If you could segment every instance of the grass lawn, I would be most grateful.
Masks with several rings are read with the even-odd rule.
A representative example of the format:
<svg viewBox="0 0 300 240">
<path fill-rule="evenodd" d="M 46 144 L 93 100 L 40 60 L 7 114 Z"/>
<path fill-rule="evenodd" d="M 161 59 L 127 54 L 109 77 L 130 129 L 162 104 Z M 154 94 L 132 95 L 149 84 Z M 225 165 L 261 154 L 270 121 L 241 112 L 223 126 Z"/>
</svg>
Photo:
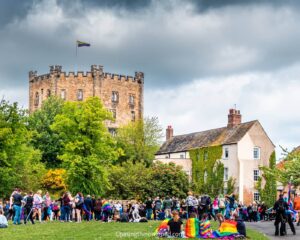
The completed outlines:
<svg viewBox="0 0 300 240">
<path fill-rule="evenodd" d="M 72 223 L 50 222 L 32 225 L 30 223 L 26 225 L 22 224 L 17 226 L 10 224 L 8 229 L 0 229 L 0 239 L 7 240 L 72 240 L 97 240 L 130 239 L 159 239 L 153 236 L 153 234 L 160 222 L 151 221 L 147 223 L 113 223 L 115 222 L 108 223 L 96 222 L 92 222 Z M 247 233 L 250 238 L 256 240 L 266 240 L 268 238 L 254 230 L 247 229 Z M 213 229 L 217 228 L 216 223 L 212 222 Z"/>
</svg>

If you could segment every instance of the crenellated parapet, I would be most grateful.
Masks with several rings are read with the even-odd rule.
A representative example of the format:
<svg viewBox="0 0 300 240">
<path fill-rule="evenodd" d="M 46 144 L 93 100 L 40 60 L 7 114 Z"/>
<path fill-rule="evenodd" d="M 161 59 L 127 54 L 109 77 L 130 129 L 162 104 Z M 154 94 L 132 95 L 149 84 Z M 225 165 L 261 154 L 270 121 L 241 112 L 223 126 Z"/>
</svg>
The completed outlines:
<svg viewBox="0 0 300 240">
<path fill-rule="evenodd" d="M 62 70 L 62 66 L 58 65 L 52 65 L 51 64 L 49 73 L 41 75 L 37 75 L 37 71 L 30 71 L 29 74 L 29 80 L 30 82 L 41 81 L 46 79 L 55 78 L 70 78 L 91 77 L 95 78 L 102 77 L 105 79 L 110 80 L 126 81 L 135 82 L 139 84 L 143 84 L 144 82 L 144 73 L 142 72 L 135 72 L 135 76 L 117 74 L 113 73 L 104 72 L 103 70 L 103 66 L 101 65 L 91 65 L 91 71 L 87 71 L 87 72 L 82 71 L 72 72 L 74 71 L 67 72 L 63 72 Z"/>
</svg>

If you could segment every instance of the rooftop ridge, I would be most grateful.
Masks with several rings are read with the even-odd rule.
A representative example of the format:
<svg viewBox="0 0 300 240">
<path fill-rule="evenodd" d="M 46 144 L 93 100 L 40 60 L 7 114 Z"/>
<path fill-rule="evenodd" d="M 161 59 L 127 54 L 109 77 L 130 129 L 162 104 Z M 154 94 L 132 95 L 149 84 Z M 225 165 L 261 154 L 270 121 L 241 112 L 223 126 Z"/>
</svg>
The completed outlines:
<svg viewBox="0 0 300 240">
<path fill-rule="evenodd" d="M 226 126 L 223 127 L 215 128 L 202 131 L 199 131 L 185 134 L 175 135 L 172 137 L 177 137 L 191 135 L 199 133 L 203 133 L 215 130 L 228 129 L 226 128 L 231 129 Z M 244 122 L 233 128 L 234 129 L 235 129 L 241 125 L 243 125 L 256 122 L 259 120 L 251 120 L 253 121 Z"/>
</svg>

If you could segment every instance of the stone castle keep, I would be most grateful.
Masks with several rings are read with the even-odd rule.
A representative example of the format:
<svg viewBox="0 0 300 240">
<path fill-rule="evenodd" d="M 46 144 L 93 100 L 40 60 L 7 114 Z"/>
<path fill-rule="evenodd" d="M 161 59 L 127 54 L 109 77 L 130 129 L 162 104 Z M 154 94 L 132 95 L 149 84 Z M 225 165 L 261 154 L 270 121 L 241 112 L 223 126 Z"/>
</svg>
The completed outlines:
<svg viewBox="0 0 300 240">
<path fill-rule="evenodd" d="M 50 73 L 42 75 L 37 75 L 37 71 L 29 71 L 29 111 L 31 113 L 40 108 L 43 101 L 52 95 L 57 96 L 67 101 L 83 101 L 89 97 L 98 96 L 104 105 L 112 114 L 115 119 L 116 120 L 107 122 L 110 132 L 114 133 L 116 128 L 120 126 L 143 117 L 143 100 L 144 74 L 141 72 L 135 72 L 135 77 L 108 73 L 103 72 L 103 66 L 91 65 L 91 72 L 71 72 L 67 73 L 62 71 L 62 66 L 55 65 L 57 66 L 50 66 Z"/>
</svg>

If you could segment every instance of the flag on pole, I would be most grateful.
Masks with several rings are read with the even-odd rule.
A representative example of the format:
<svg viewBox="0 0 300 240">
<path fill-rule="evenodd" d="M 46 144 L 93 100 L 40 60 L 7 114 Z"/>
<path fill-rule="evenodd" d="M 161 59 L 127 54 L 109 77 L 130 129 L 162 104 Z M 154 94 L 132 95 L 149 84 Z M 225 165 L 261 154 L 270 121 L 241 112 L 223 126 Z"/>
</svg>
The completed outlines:
<svg viewBox="0 0 300 240">
<path fill-rule="evenodd" d="M 90 44 L 85 42 L 79 41 L 77 39 L 77 47 L 90 47 Z"/>
</svg>

